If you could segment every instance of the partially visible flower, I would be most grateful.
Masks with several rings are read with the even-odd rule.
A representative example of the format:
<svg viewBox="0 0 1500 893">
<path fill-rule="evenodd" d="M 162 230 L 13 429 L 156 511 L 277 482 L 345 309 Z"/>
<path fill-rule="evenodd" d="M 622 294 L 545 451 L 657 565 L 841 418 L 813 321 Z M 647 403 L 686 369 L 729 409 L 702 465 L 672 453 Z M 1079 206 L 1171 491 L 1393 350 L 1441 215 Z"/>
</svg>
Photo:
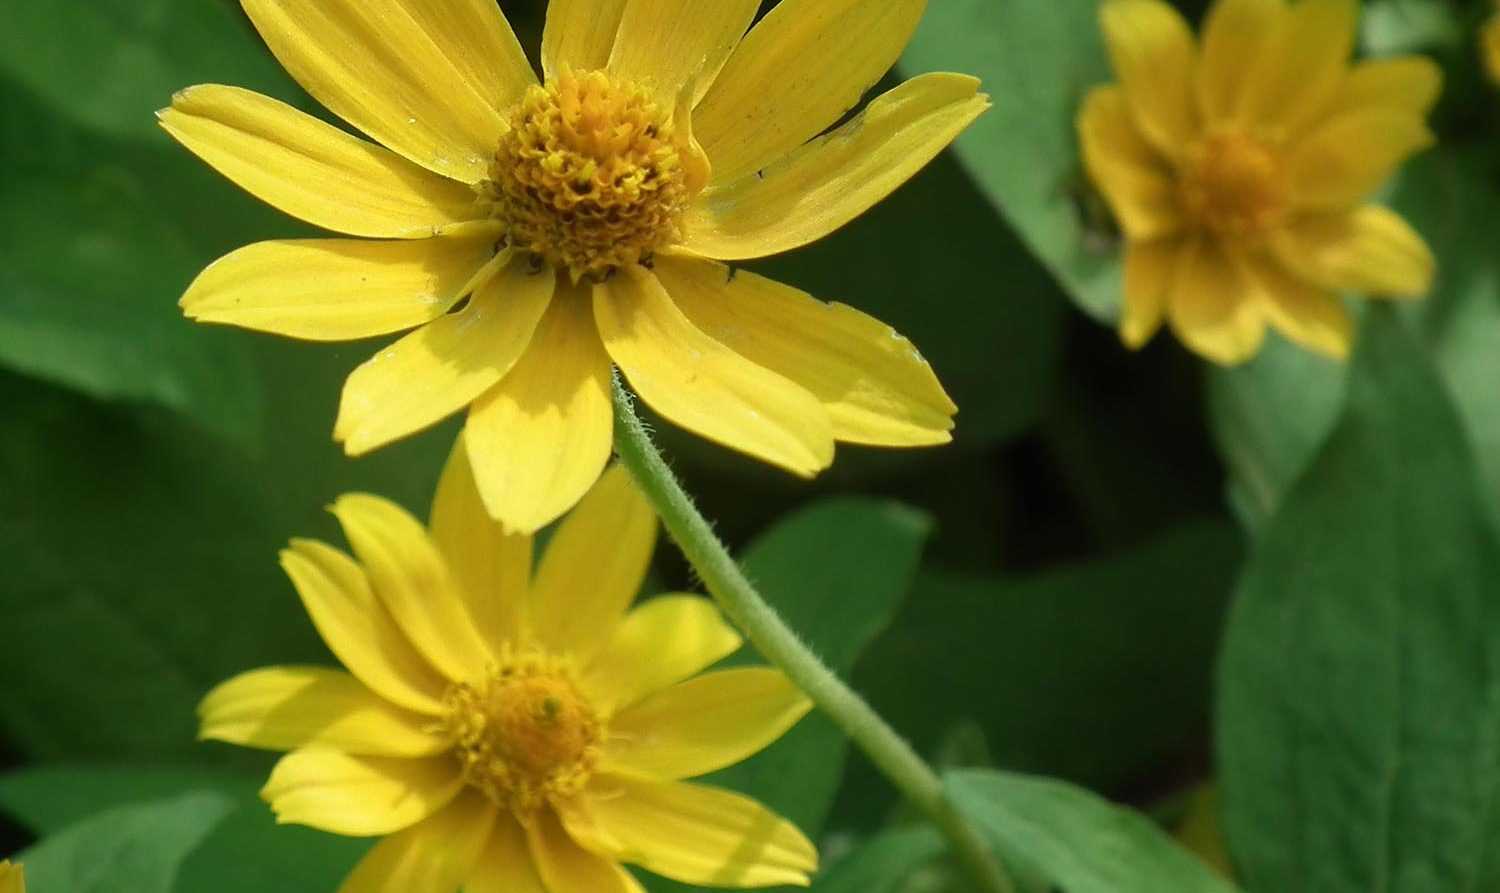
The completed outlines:
<svg viewBox="0 0 1500 893">
<path fill-rule="evenodd" d="M 1364 201 L 1404 159 L 1434 142 L 1424 118 L 1440 92 L 1440 71 L 1426 58 L 1406 57 L 1350 64 L 1359 6 L 1352 0 L 1218 0 L 1208 13 L 1200 46 L 1181 15 L 1163 0 L 1104 0 L 1099 15 L 1118 83 L 1096 88 L 1086 98 L 1077 121 L 1086 167 L 1119 221 L 1126 240 L 1121 338 L 1131 348 L 1141 347 L 1166 320 L 1184 344 L 1219 364 L 1237 364 L 1258 352 L 1268 323 L 1301 345 L 1338 358 L 1348 354 L 1353 325 L 1338 293 L 1354 290 L 1375 296 L 1417 297 L 1429 290 L 1435 260 L 1422 238 L 1393 211 Z"/>
<path fill-rule="evenodd" d="M 534 573 L 530 537 L 504 534 L 483 510 L 461 438 L 439 484 L 428 529 L 401 508 L 374 495 L 345 495 L 332 506 L 358 560 L 315 540 L 294 540 L 280 557 L 320 634 L 348 671 L 308 666 L 269 667 L 245 673 L 216 687 L 201 703 L 201 737 L 290 752 L 278 762 L 263 792 L 279 819 L 345 835 L 385 837 L 348 876 L 342 893 L 550 893 L 642 893 L 622 861 L 691 884 L 733 888 L 809 883 L 816 850 L 794 826 L 740 793 L 683 781 L 737 762 L 769 745 L 809 711 L 809 702 L 779 671 L 755 666 L 699 673 L 742 644 L 708 599 L 674 593 L 631 607 L 655 543 L 657 519 L 622 467 L 610 469 L 557 530 Z"/>
<path fill-rule="evenodd" d="M 23 867 L 18 864 L 14 864 L 7 860 L 2 860 L 0 864 L 0 893 L 25 893 L 26 887 Z"/>
<path fill-rule="evenodd" d="M 826 133 L 895 62 L 922 14 L 926 0 L 783 0 L 751 28 L 760 0 L 554 0 L 548 7 L 539 84 L 495 0 L 241 0 L 249 17 L 285 68 L 322 104 L 382 145 L 358 139 L 269 98 L 233 87 L 206 85 L 183 90 L 159 117 L 169 134 L 242 187 L 291 215 L 361 240 L 278 241 L 250 245 L 215 262 L 192 284 L 180 302 L 189 317 L 315 340 L 349 340 L 421 327 L 360 366 L 348 379 L 333 434 L 351 455 L 363 454 L 468 408 L 467 440 L 487 507 L 510 529 L 532 533 L 574 504 L 600 474 L 611 452 L 610 376 L 617 366 L 644 402 L 678 426 L 809 478 L 832 463 L 835 441 L 901 447 L 947 443 L 956 408 L 913 345 L 877 319 L 723 264 L 783 252 L 819 239 L 863 213 L 924 166 L 989 105 L 973 77 L 925 73 L 876 98 L 857 117 Z"/>
<path fill-rule="evenodd" d="M 1490 17 L 1481 30 L 1481 51 L 1489 76 L 1496 84 L 1500 86 L 1500 2 L 1497 2 L 1497 10 Z"/>
</svg>

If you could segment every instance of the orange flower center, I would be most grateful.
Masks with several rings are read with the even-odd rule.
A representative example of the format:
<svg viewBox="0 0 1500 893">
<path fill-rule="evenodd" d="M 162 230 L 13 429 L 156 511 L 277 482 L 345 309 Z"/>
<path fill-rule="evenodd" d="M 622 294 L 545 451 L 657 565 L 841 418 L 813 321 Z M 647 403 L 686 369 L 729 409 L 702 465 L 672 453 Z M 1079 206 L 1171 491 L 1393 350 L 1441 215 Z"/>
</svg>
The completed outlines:
<svg viewBox="0 0 1500 893">
<path fill-rule="evenodd" d="M 1210 135 L 1190 150 L 1179 180 L 1179 196 L 1186 213 L 1201 225 L 1217 232 L 1229 234 L 1255 234 L 1272 227 L 1284 217 L 1288 202 L 1288 188 L 1282 162 L 1270 147 L 1247 134 L 1230 132 Z"/>
<path fill-rule="evenodd" d="M 649 260 L 655 250 L 681 238 L 677 220 L 690 197 L 685 170 L 669 116 L 636 84 L 616 82 L 601 70 L 575 74 L 567 71 L 546 86 L 532 86 L 508 115 L 509 129 L 501 139 L 483 193 L 492 203 L 492 215 L 506 223 L 510 244 L 540 256 L 559 269 L 567 269 L 575 282 L 585 277 L 601 279 L 620 266 Z"/>
<path fill-rule="evenodd" d="M 578 792 L 589 778 L 598 760 L 604 727 L 590 702 L 580 693 L 568 663 L 537 652 L 527 652 L 520 655 L 503 654 L 501 663 L 487 678 L 476 684 L 455 684 L 444 697 L 448 712 L 443 725 L 453 739 L 465 780 L 495 802 L 523 815 L 534 811 L 552 797 L 566 797 Z"/>
</svg>

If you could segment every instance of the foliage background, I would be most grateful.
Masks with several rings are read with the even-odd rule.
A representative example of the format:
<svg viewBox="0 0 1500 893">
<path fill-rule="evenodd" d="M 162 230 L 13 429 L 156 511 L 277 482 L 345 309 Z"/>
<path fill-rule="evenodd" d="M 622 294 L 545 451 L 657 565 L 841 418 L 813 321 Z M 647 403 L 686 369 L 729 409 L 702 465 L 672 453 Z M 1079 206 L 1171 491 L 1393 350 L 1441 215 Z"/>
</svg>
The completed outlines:
<svg viewBox="0 0 1500 893">
<path fill-rule="evenodd" d="M 1391 184 L 1389 198 L 1435 245 L 1442 270 L 1431 301 L 1368 311 L 1353 363 L 1332 365 L 1276 341 L 1243 369 L 1209 370 L 1166 337 L 1130 355 L 1108 329 L 1119 284 L 1114 232 L 1079 170 L 1070 121 L 1084 89 L 1108 76 L 1089 1 L 934 0 L 900 71 L 959 70 L 982 76 L 996 106 L 957 146 L 874 211 L 828 240 L 754 267 L 879 316 L 918 343 L 962 409 L 952 447 L 898 454 L 844 447 L 834 469 L 809 486 L 658 425 L 686 485 L 797 627 L 950 776 L 956 797 L 1035 890 L 1227 890 L 1160 830 L 1177 831 L 1212 860 L 1222 823 L 1245 890 L 1499 890 L 1500 718 L 1500 251 L 1500 96 L 1480 78 L 1473 31 L 1490 6 L 1479 0 L 1372 0 L 1364 5 L 1362 53 L 1433 53 L 1448 79 L 1434 123 L 1442 141 Z M 245 85 L 320 113 L 277 67 L 235 5 L 220 0 L 10 0 L 0 14 L 0 768 L 0 853 L 25 852 L 36 891 L 332 890 L 365 844 L 274 824 L 254 794 L 271 758 L 194 740 L 194 703 L 217 680 L 264 663 L 330 661 L 274 561 L 290 535 L 338 536 L 322 506 L 349 489 L 379 491 L 423 514 L 456 423 L 350 462 L 329 437 L 341 380 L 375 345 L 312 345 L 188 324 L 175 299 L 206 262 L 244 242 L 311 232 L 238 191 L 170 142 L 150 117 L 179 88 L 204 81 Z M 729 778 L 786 812 L 822 843 L 821 891 L 961 889 L 875 773 L 817 716 Z M 542 0 L 503 0 L 524 42 L 539 40 Z M 653 574 L 662 586 L 691 582 L 679 556 L 662 547 Z"/>
</svg>

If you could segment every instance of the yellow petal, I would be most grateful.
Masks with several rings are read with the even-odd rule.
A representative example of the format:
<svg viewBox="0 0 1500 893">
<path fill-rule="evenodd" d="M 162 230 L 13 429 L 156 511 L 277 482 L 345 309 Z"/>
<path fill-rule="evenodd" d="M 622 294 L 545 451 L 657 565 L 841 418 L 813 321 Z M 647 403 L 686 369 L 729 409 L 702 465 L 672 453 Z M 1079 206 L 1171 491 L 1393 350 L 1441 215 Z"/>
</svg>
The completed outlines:
<svg viewBox="0 0 1500 893">
<path fill-rule="evenodd" d="M 1180 340 L 1197 353 L 1221 365 L 1234 365 L 1249 359 L 1258 351 L 1264 337 L 1265 323 L 1262 304 L 1251 299 L 1248 288 L 1238 269 L 1214 241 L 1205 239 L 1183 244 L 1169 294 L 1168 314 L 1172 328 Z"/>
<path fill-rule="evenodd" d="M 497 817 L 497 808 L 479 792 L 469 791 L 458 796 L 447 806 L 429 818 L 383 840 L 365 855 L 339 888 L 339 893 L 416 893 L 420 891 L 453 893 L 473 875 Z"/>
<path fill-rule="evenodd" d="M 818 863 L 816 848 L 794 825 L 753 800 L 733 792 L 695 784 L 638 779 L 626 776 L 605 776 L 591 784 L 593 809 L 601 825 L 627 848 L 623 857 L 656 873 L 685 883 L 737 888 L 782 885 L 808 886 Z"/>
<path fill-rule="evenodd" d="M 476 479 L 489 514 L 507 529 L 529 533 L 549 524 L 578 502 L 599 477 L 613 450 L 613 419 L 610 394 L 612 367 L 595 328 L 588 291 L 564 284 L 541 321 L 526 352 L 502 380 L 473 403 L 464 434 L 474 461 Z"/>
<path fill-rule="evenodd" d="M 570 838 L 551 810 L 543 810 L 525 828 L 533 862 L 549 893 L 644 893 L 644 888 L 618 863 L 585 850 Z"/>
<path fill-rule="evenodd" d="M 350 672 L 373 691 L 394 704 L 429 715 L 443 714 L 442 697 L 447 684 L 415 650 L 382 604 L 376 599 L 364 570 L 343 552 L 315 540 L 295 539 L 280 553 L 281 565 L 296 588 L 311 619 L 326 644 Z"/>
<path fill-rule="evenodd" d="M 978 80 L 958 74 L 928 74 L 915 77 L 874 100 L 854 119 L 759 171 L 709 187 L 684 216 L 685 247 L 696 254 L 726 260 L 759 257 L 793 249 L 829 234 L 873 206 L 926 165 L 988 107 L 988 97 L 978 93 Z"/>
<path fill-rule="evenodd" d="M 1154 239 L 1177 232 L 1183 225 L 1173 173 L 1163 157 L 1144 140 L 1130 114 L 1123 91 L 1118 86 L 1095 87 L 1085 99 L 1077 120 L 1083 159 L 1091 178 L 1105 199 L 1124 233 L 1131 240 Z"/>
<path fill-rule="evenodd" d="M 1135 120 L 1144 136 L 1158 151 L 1171 158 L 1178 157 L 1199 129 L 1193 94 L 1194 73 L 1197 52 L 1191 30 L 1180 14 L 1164 0 L 1105 0 L 1098 14 L 1113 68 Z"/>
<path fill-rule="evenodd" d="M 1284 271 L 1276 261 L 1259 253 L 1243 253 L 1233 258 L 1241 267 L 1252 300 L 1259 304 L 1267 320 L 1289 339 L 1303 346 L 1336 359 L 1347 357 L 1353 336 L 1353 324 L 1342 302 L 1333 294 Z"/>
<path fill-rule="evenodd" d="M 1409 113 L 1381 108 L 1371 108 L 1335 117 L 1311 132 L 1293 151 L 1288 162 L 1294 200 L 1303 208 L 1340 209 L 1356 204 L 1372 192 L 1410 155 L 1433 144 L 1434 138 L 1421 118 Z"/>
<path fill-rule="evenodd" d="M 915 446 L 950 442 L 955 406 L 915 347 L 890 327 L 848 305 L 822 303 L 804 292 L 745 271 L 732 271 L 718 263 L 691 258 L 659 256 L 654 271 L 669 294 L 693 325 L 735 353 L 783 376 L 812 393 L 826 407 L 836 440 L 886 446 Z"/>
<path fill-rule="evenodd" d="M 688 84 L 695 85 L 694 100 L 701 98 L 749 27 L 759 7 L 759 0 L 715 0 L 711 4 L 695 0 L 630 0 L 625 5 L 606 70 L 618 77 L 640 83 L 653 90 L 662 109 L 673 108 L 679 95 Z"/>
<path fill-rule="evenodd" d="M 225 324 L 315 341 L 343 341 L 400 331 L 436 319 L 459 298 L 468 281 L 492 255 L 493 238 L 487 235 L 390 242 L 329 239 L 260 242 L 238 249 L 210 264 L 191 284 L 179 303 L 186 316 L 199 322 Z"/>
<path fill-rule="evenodd" d="M 419 653 L 450 680 L 463 681 L 481 677 L 492 660 L 491 652 L 481 638 L 442 557 L 420 523 L 397 504 L 370 494 L 345 494 L 331 507 L 354 551 L 366 569 L 374 592 Z"/>
<path fill-rule="evenodd" d="M 484 851 L 464 889 L 464 893 L 548 893 L 533 863 L 524 831 L 514 818 L 507 813 L 498 816 Z"/>
<path fill-rule="evenodd" d="M 1357 0 L 1297 0 L 1282 17 L 1277 33 L 1259 57 L 1258 65 L 1244 72 L 1243 117 L 1269 135 L 1296 134 L 1327 113 L 1344 80 L 1353 46 L 1358 11 Z"/>
<path fill-rule="evenodd" d="M 549 269 L 533 273 L 524 259 L 516 259 L 474 293 L 466 307 L 436 319 L 377 354 L 354 371 L 346 381 L 333 435 L 351 456 L 357 456 L 428 427 L 468 405 L 500 380 L 523 353 L 553 294 L 555 278 Z"/>
<path fill-rule="evenodd" d="M 1442 87 L 1442 72 L 1438 65 L 1429 58 L 1420 55 L 1387 59 L 1367 61 L 1355 65 L 1348 74 L 1332 107 L 1339 112 L 1373 108 L 1381 108 L 1425 117 L 1439 97 Z"/>
<path fill-rule="evenodd" d="M 24 867 L 20 864 L 14 864 L 7 860 L 0 860 L 0 893 L 25 893 L 26 889 Z"/>
<path fill-rule="evenodd" d="M 594 312 L 606 349 L 642 400 L 667 419 L 709 439 L 807 477 L 832 464 L 834 435 L 828 413 L 814 395 L 795 383 L 735 353 L 697 328 L 678 308 L 653 274 L 635 267 L 594 288 Z"/>
<path fill-rule="evenodd" d="M 720 181 L 734 180 L 784 156 L 834 123 L 891 69 L 914 30 L 926 5 L 925 0 L 783 0 L 750 30 L 694 112 L 697 138 L 713 163 L 713 176 Z"/>
<path fill-rule="evenodd" d="M 1284 20 L 1289 15 L 1286 0 L 1220 0 L 1210 8 L 1205 20 L 1201 55 L 1196 84 L 1200 109 L 1205 120 L 1210 122 L 1243 120 L 1245 89 L 1248 76 L 1275 44 Z"/>
<path fill-rule="evenodd" d="M 668 595 L 651 599 L 632 610 L 614 630 L 606 646 L 585 670 L 582 681 L 601 711 L 610 712 L 633 704 L 641 699 L 689 677 L 739 649 L 742 638 L 727 624 L 714 604 L 706 598 L 689 595 Z"/>
<path fill-rule="evenodd" d="M 608 640 L 638 592 L 650 562 L 659 526 L 655 513 L 623 466 L 617 465 L 607 471 L 558 528 L 544 552 L 530 594 L 528 615 L 533 635 L 545 646 L 572 654 L 582 663 L 587 663 Z"/>
<path fill-rule="evenodd" d="M 738 762 L 762 750 L 786 732 L 811 709 L 811 702 L 779 671 L 762 667 L 749 667 L 714 672 L 698 676 L 661 691 L 624 710 L 611 721 L 609 745 L 604 758 L 608 766 L 654 777 L 677 779 L 698 776 Z"/>
<path fill-rule="evenodd" d="M 481 217 L 472 188 L 422 169 L 386 149 L 357 138 L 278 101 L 241 88 L 201 84 L 175 94 L 171 107 L 157 114 L 162 127 L 188 149 L 245 190 L 286 213 L 323 228 L 358 236 L 404 238 L 432 236 L 438 228 Z"/>
<path fill-rule="evenodd" d="M 1161 240 L 1148 242 L 1132 242 L 1126 248 L 1123 278 L 1124 302 L 1120 323 L 1120 334 L 1123 342 L 1132 349 L 1139 349 L 1156 333 L 1165 317 L 1169 290 L 1176 262 L 1181 255 L 1181 240 Z"/>
<path fill-rule="evenodd" d="M 446 806 L 465 785 L 453 757 L 447 755 L 418 759 L 354 756 L 328 748 L 308 748 L 289 753 L 277 762 L 260 796 L 270 804 L 280 824 L 302 824 L 333 833 L 354 836 L 375 836 L 393 833 L 412 826 Z"/>
<path fill-rule="evenodd" d="M 515 38 L 497 5 L 489 0 L 389 0 L 378 4 L 361 0 L 241 0 L 245 10 L 283 67 L 320 103 L 379 142 L 429 170 L 470 184 L 484 179 L 504 125 L 502 114 L 535 79 Z"/>
<path fill-rule="evenodd" d="M 1296 273 L 1328 290 L 1352 290 L 1380 296 L 1418 297 L 1430 290 L 1435 266 L 1434 256 L 1420 235 L 1397 214 L 1379 205 L 1364 205 L 1349 211 L 1301 218 L 1275 235 L 1271 245 L 1280 260 Z"/>
<path fill-rule="evenodd" d="M 431 717 L 405 711 L 380 698 L 347 672 L 311 666 L 275 666 L 245 672 L 213 688 L 199 704 L 200 738 L 274 750 L 290 750 L 309 745 L 335 748 L 352 754 L 399 757 L 427 756 L 447 750 L 450 742 L 428 730 L 432 723 Z"/>
<path fill-rule="evenodd" d="M 547 81 L 554 80 L 565 67 L 577 72 L 603 69 L 608 62 L 627 0 L 548 0 L 541 52 L 543 70 Z"/>
<path fill-rule="evenodd" d="M 1491 80 L 1496 84 L 1500 84 L 1500 11 L 1491 16 L 1481 29 L 1481 51 L 1484 57 L 1485 66 Z"/>
<path fill-rule="evenodd" d="M 432 538 L 465 596 L 469 613 L 482 640 L 494 646 L 517 639 L 522 631 L 521 615 L 529 585 L 533 548 L 531 536 L 505 533 L 486 511 L 476 485 L 464 437 L 457 437 L 437 487 L 429 520 Z"/>
</svg>

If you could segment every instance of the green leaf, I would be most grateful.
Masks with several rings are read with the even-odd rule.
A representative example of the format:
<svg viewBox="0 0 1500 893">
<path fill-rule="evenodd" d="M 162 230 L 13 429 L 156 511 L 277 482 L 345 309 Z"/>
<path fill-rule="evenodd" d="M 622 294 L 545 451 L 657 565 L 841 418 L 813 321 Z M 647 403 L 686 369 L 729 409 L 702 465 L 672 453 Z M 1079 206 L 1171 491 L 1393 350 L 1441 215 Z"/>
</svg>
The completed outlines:
<svg viewBox="0 0 1500 893">
<path fill-rule="evenodd" d="M 1146 818 L 1133 811 L 1112 804 L 1087 791 L 1059 781 L 996 771 L 973 770 L 948 773 L 944 782 L 955 805 L 976 823 L 1027 893 L 1063 890 L 1071 893 L 1230 893 L 1235 889 Z"/>
<path fill-rule="evenodd" d="M 323 832 L 304 826 L 278 824 L 266 803 L 249 797 L 211 831 L 182 863 L 173 893 L 267 893 L 325 893 L 339 889 L 341 882 L 376 841 L 368 838 L 353 838 Z"/>
<path fill-rule="evenodd" d="M 234 798 L 220 791 L 197 791 L 152 801 L 109 808 L 46 839 L 20 856 L 26 868 L 29 886 L 38 891 L 67 891 L 71 893 L 170 893 L 186 855 L 232 810 Z"/>
<path fill-rule="evenodd" d="M 1352 365 L 1346 409 L 1331 438 L 1265 528 L 1241 586 L 1223 652 L 1218 740 L 1229 848 L 1251 888 L 1280 892 L 1482 890 L 1500 887 L 1500 864 L 1491 857 L 1500 819 L 1493 783 L 1500 726 L 1500 606 L 1493 587 L 1500 575 L 1500 546 L 1478 494 L 1479 475 L 1459 417 L 1429 359 L 1388 308 L 1373 308 Z"/>
<path fill-rule="evenodd" d="M 1093 3 L 1044 0 L 946 0 L 930 5 L 902 61 L 902 70 L 908 74 L 930 71 L 959 71 L 977 75 L 994 95 L 994 105 L 955 143 L 958 157 L 987 198 L 1002 212 L 1029 248 L 1083 309 L 1096 318 L 1111 321 L 1117 312 L 1120 283 L 1114 240 L 1103 220 L 1108 219 L 1086 185 L 1075 134 L 1074 115 L 1089 86 L 1110 79 Z"/>
<path fill-rule="evenodd" d="M 218 791 L 237 797 L 252 796 L 257 785 L 246 777 L 211 769 L 132 766 L 98 766 L 69 764 L 29 768 L 0 776 L 0 809 L 41 837 L 52 834 L 106 809 L 169 797 L 195 791 Z"/>
<path fill-rule="evenodd" d="M 815 893 L 906 893 L 920 887 L 926 889 L 922 875 L 929 873 L 935 874 L 946 869 L 941 863 L 933 865 L 946 851 L 945 840 L 929 825 L 886 830 L 865 841 L 832 865 L 814 881 L 811 890 Z"/>
</svg>

